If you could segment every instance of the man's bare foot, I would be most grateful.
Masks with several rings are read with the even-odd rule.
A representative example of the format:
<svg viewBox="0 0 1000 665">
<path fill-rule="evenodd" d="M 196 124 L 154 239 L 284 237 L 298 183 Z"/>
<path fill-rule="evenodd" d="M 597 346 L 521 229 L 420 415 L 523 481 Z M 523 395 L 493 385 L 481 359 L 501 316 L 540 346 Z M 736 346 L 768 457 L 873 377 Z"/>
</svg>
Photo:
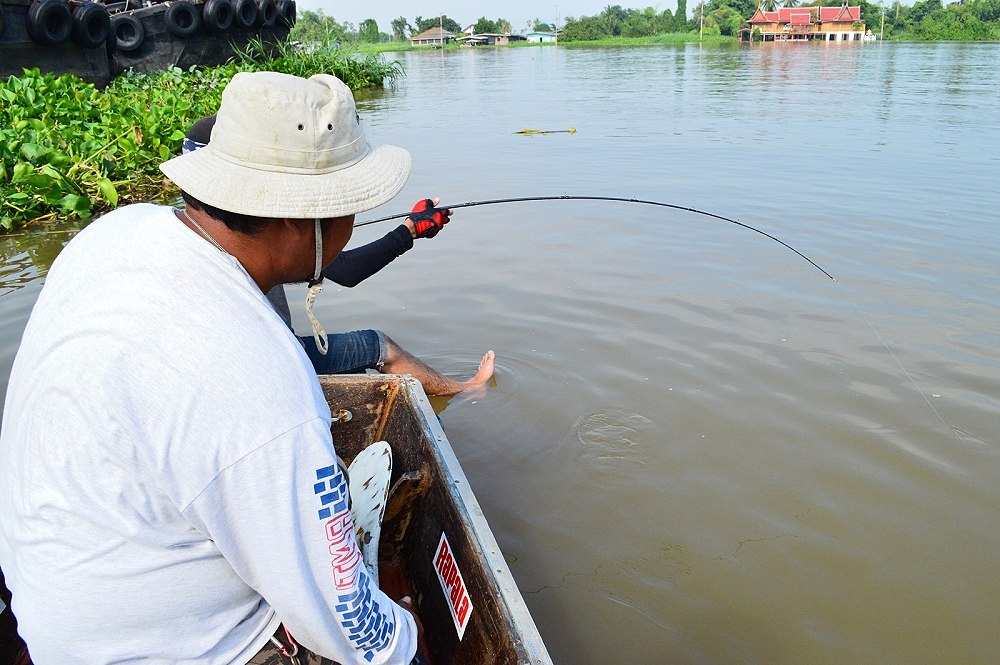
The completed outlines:
<svg viewBox="0 0 1000 665">
<path fill-rule="evenodd" d="M 485 385 L 493 375 L 495 370 L 495 353 L 490 349 L 482 358 L 476 374 L 468 381 L 459 381 L 446 377 L 400 347 L 386 335 L 387 357 L 381 371 L 392 374 L 409 374 L 419 381 L 428 395 L 446 396 L 477 389 L 485 391 Z"/>
<path fill-rule="evenodd" d="M 495 371 L 495 351 L 489 350 L 484 355 L 480 363 L 477 373 L 468 383 L 480 385 L 486 383 L 493 375 Z"/>
<path fill-rule="evenodd" d="M 483 357 L 481 361 L 476 375 L 468 381 L 462 383 L 459 392 L 464 393 L 470 391 L 484 392 L 484 386 L 494 374 L 495 370 L 495 351 L 489 350 Z"/>
</svg>

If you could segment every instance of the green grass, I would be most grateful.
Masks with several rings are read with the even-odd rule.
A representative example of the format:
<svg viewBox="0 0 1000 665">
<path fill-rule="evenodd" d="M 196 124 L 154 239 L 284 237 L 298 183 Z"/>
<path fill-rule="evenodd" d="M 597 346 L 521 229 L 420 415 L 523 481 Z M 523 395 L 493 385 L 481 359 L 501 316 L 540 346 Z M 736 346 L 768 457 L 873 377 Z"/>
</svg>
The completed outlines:
<svg viewBox="0 0 1000 665">
<path fill-rule="evenodd" d="M 736 43 L 737 37 L 713 35 L 706 35 L 700 39 L 698 32 L 686 32 L 684 33 L 673 33 L 663 34 L 646 37 L 609 37 L 593 41 L 559 42 L 560 46 L 580 47 L 635 46 L 646 46 L 688 43 Z"/>
</svg>

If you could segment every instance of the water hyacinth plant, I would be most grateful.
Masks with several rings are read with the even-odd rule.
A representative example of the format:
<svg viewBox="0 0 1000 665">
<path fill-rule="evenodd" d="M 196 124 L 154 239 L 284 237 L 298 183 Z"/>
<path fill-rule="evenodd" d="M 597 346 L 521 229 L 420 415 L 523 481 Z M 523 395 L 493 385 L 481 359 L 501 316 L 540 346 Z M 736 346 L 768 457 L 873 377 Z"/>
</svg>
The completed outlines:
<svg viewBox="0 0 1000 665">
<path fill-rule="evenodd" d="M 167 187 L 157 165 L 179 152 L 185 131 L 195 119 L 217 111 L 225 84 L 239 71 L 278 71 L 304 76 L 327 72 L 339 76 L 354 90 L 393 82 L 403 73 L 398 63 L 388 63 L 379 56 L 358 57 L 323 49 L 303 53 L 283 46 L 274 57 L 266 57 L 260 44 L 255 44 L 229 64 L 219 67 L 120 75 L 104 91 L 71 75 L 55 75 L 34 69 L 0 83 L 0 232 L 9 231 L 31 221 L 85 218 L 125 203 L 163 199 Z"/>
</svg>

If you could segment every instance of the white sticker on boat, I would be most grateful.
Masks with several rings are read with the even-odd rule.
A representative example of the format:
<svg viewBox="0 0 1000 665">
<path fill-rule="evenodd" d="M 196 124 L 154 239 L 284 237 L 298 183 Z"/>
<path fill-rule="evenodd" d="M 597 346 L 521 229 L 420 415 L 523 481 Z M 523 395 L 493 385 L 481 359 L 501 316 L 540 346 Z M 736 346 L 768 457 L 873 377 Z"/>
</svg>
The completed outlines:
<svg viewBox="0 0 1000 665">
<path fill-rule="evenodd" d="M 449 608 L 457 629 L 459 640 L 463 638 L 473 607 L 464 581 L 444 532 L 442 532 L 441 538 L 433 560 L 435 569 L 448 603 Z"/>
</svg>

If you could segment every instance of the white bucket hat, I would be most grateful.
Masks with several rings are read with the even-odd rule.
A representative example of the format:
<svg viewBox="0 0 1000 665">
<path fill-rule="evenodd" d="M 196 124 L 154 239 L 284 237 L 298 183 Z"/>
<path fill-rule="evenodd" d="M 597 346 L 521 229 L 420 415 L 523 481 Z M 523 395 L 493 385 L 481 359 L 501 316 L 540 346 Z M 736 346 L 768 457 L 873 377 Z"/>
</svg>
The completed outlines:
<svg viewBox="0 0 1000 665">
<path fill-rule="evenodd" d="M 231 212 L 260 217 L 307 219 L 338 217 L 359 213 L 387 202 L 401 190 L 410 172 L 411 159 L 407 150 L 389 145 L 370 146 L 365 137 L 350 89 L 336 77 L 325 73 L 305 78 L 273 72 L 237 73 L 225 88 L 210 142 L 205 147 L 167 161 L 159 167 L 179 188 L 206 204 Z"/>
</svg>

